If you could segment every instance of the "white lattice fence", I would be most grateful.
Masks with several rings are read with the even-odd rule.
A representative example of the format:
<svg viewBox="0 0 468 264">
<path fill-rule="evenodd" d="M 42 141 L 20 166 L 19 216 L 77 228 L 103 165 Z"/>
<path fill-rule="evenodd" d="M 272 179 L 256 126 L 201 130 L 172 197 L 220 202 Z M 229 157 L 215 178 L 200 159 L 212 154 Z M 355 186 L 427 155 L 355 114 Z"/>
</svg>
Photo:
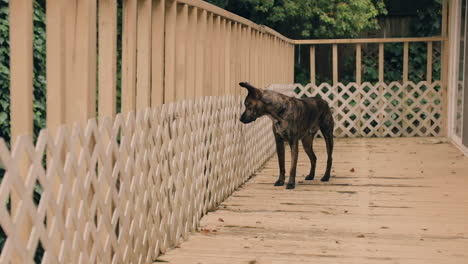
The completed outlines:
<svg viewBox="0 0 468 264">
<path fill-rule="evenodd" d="M 332 108 L 335 124 L 335 137 L 385 137 L 418 136 L 440 136 L 442 123 L 442 90 L 440 81 L 429 83 L 424 81 L 417 83 L 409 82 L 402 84 L 398 82 L 372 84 L 367 82 L 360 85 L 355 83 L 331 85 L 327 83 L 318 85 L 309 84 L 304 87 L 300 84 L 274 84 L 266 88 L 299 98 L 317 96 L 326 100 Z"/>
<path fill-rule="evenodd" d="M 70 130 L 62 126 L 55 139 L 45 130 L 40 133 L 37 143 L 33 145 L 29 137 L 19 137 L 12 151 L 8 149 L 4 141 L 0 139 L 0 162 L 6 170 L 0 188 L 0 226 L 7 239 L 1 251 L 0 263 L 10 263 L 13 257 L 21 263 L 33 263 L 43 249 L 42 263 L 151 263 L 161 252 L 180 243 L 191 231 L 195 230 L 202 215 L 225 199 L 274 153 L 274 142 L 270 121 L 267 117 L 248 125 L 242 125 L 238 122 L 242 105 L 239 97 L 206 97 L 195 101 L 187 101 L 165 105 L 161 108 L 143 111 L 136 114 L 117 115 L 114 121 L 105 118 L 98 126 L 94 120 L 90 120 L 84 129 L 77 125 Z M 14 194 L 12 200 L 15 210 L 11 211 L 6 205 Z M 27 173 L 27 180 L 23 183 L 21 173 Z M 23 161 L 26 154 L 28 161 Z"/>
</svg>

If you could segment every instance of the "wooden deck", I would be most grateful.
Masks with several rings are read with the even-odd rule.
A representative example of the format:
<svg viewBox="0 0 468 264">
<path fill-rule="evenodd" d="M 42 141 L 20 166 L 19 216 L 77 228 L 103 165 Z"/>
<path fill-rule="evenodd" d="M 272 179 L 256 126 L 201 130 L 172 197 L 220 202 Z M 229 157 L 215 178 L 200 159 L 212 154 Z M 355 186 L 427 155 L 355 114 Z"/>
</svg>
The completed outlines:
<svg viewBox="0 0 468 264">
<path fill-rule="evenodd" d="M 316 139 L 315 149 L 318 157 L 318 178 L 310 183 L 303 180 L 309 169 L 309 162 L 304 152 L 300 152 L 296 190 L 290 190 L 273 186 L 278 174 L 277 155 L 269 161 L 262 170 L 229 198 L 214 212 L 209 213 L 202 219 L 199 233 L 193 234 L 178 248 L 174 249 L 159 257 L 158 261 L 186 264 L 197 263 L 260 263 L 421 263 L 436 264 L 468 263 L 468 160 L 453 146 L 443 139 L 431 138 L 401 138 L 397 139 L 336 139 L 333 176 L 329 183 L 322 183 L 318 180 L 325 169 L 325 152 L 323 139 Z"/>
</svg>

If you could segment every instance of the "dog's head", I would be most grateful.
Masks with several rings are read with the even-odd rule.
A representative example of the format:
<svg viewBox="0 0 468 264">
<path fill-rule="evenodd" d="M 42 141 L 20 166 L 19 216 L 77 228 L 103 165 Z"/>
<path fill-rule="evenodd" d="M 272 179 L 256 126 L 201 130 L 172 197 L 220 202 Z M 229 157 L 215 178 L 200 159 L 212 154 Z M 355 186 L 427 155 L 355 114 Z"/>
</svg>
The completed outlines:
<svg viewBox="0 0 468 264">
<path fill-rule="evenodd" d="M 245 124 L 255 121 L 259 117 L 263 116 L 265 113 L 264 104 L 261 99 L 262 97 L 262 91 L 254 87 L 246 82 L 242 82 L 238 84 L 248 90 L 248 94 L 244 101 L 245 109 L 244 113 L 241 116 L 240 121 Z"/>
</svg>

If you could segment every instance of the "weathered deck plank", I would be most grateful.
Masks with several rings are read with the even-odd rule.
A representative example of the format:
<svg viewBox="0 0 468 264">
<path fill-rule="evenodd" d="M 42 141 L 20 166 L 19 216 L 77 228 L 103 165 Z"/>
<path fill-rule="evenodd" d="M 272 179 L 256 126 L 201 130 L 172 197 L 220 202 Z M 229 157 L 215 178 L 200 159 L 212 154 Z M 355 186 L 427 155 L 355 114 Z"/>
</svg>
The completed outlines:
<svg viewBox="0 0 468 264">
<path fill-rule="evenodd" d="M 170 251 L 159 259 L 175 263 L 394 263 L 468 263 L 468 160 L 454 147 L 440 139 L 418 138 L 400 138 L 396 139 L 337 139 L 335 151 L 333 177 L 330 183 L 322 183 L 318 180 L 325 169 L 325 150 L 323 140 L 317 138 L 315 148 L 319 162 L 316 180 L 309 182 L 302 180 L 309 169 L 309 161 L 303 151 L 299 156 L 297 184 L 295 191 L 273 186 L 278 173 L 276 156 L 252 179 L 223 203 L 217 211 L 208 214 L 201 221 L 202 232 L 194 234 L 178 248 Z"/>
</svg>

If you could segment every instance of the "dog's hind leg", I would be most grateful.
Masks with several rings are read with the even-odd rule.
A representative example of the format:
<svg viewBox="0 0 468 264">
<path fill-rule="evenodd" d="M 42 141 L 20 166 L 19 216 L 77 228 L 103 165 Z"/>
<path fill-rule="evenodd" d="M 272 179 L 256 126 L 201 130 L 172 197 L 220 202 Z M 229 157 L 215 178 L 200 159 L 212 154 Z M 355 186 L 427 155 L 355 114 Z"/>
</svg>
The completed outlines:
<svg viewBox="0 0 468 264">
<path fill-rule="evenodd" d="M 334 125 L 332 117 L 330 115 L 331 121 L 330 123 L 330 120 L 320 127 L 322 133 L 324 137 L 326 143 L 327 153 L 327 165 L 325 173 L 321 181 L 328 181 L 330 177 L 330 174 L 332 165 L 332 161 L 333 147 L 334 143 L 333 136 Z"/>
<path fill-rule="evenodd" d="M 275 182 L 274 186 L 283 186 L 285 181 L 285 153 L 284 142 L 282 138 L 276 133 L 274 133 L 276 144 L 276 145 L 278 160 L 280 171 L 279 179 Z"/>
<path fill-rule="evenodd" d="M 313 180 L 315 176 L 316 164 L 317 157 L 316 156 L 313 150 L 313 141 L 315 137 L 316 132 L 309 134 L 303 138 L 302 137 L 302 141 L 303 147 L 309 158 L 310 159 L 311 167 L 309 175 L 304 179 L 306 180 Z"/>
</svg>

